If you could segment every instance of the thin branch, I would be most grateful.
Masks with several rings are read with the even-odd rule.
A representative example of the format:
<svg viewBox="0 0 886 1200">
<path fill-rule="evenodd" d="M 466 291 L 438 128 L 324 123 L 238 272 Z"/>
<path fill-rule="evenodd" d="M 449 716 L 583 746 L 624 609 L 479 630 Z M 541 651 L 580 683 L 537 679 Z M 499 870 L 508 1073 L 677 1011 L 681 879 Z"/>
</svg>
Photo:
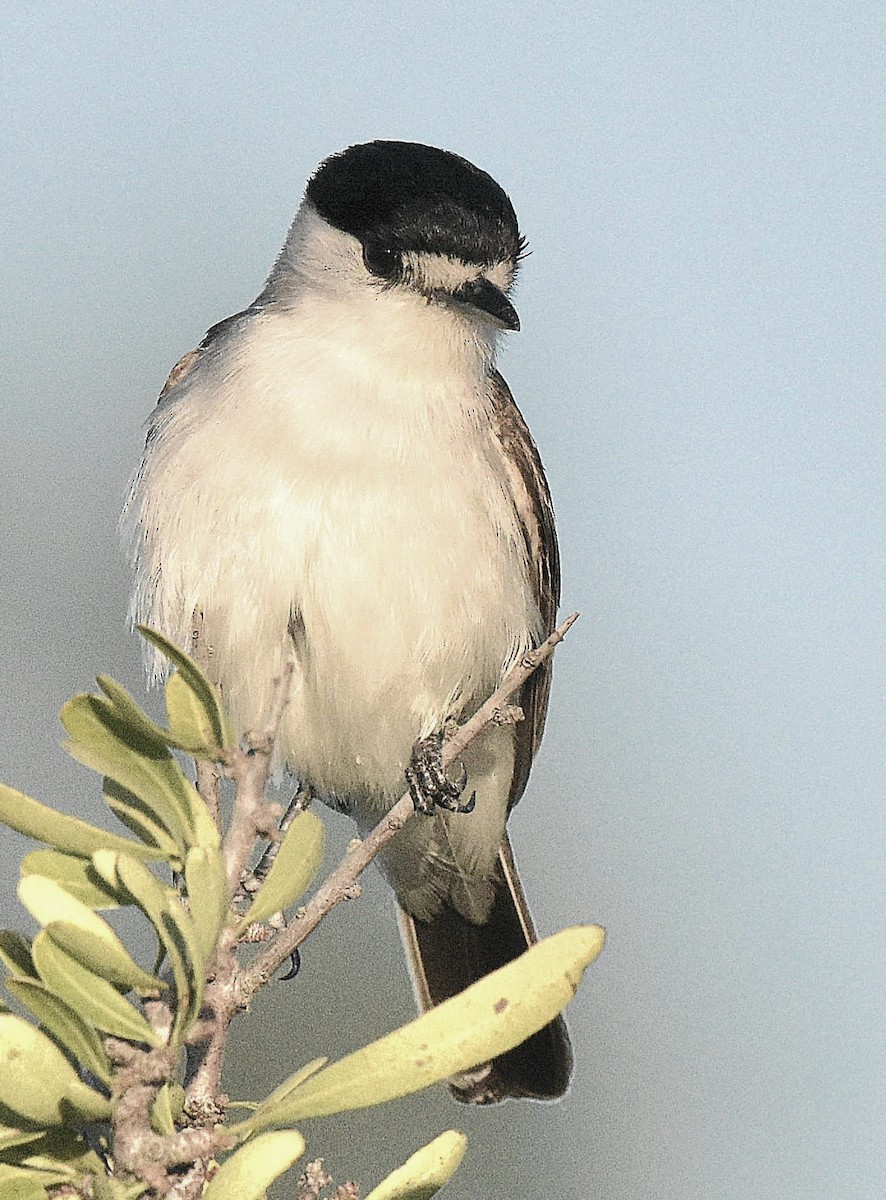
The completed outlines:
<svg viewBox="0 0 886 1200">
<path fill-rule="evenodd" d="M 240 1004 L 245 1006 L 251 998 L 274 974 L 329 912 L 344 900 L 353 897 L 359 876 L 380 851 L 413 815 L 415 808 L 408 790 L 362 842 L 356 844 L 284 931 L 239 975 Z M 552 653 L 578 618 L 579 613 L 573 613 L 536 649 L 527 653 L 507 674 L 498 688 L 467 722 L 442 746 L 443 766 L 450 765 L 487 726 L 514 719 L 507 707 L 508 700 Z"/>
<path fill-rule="evenodd" d="M 511 720 L 508 703 L 509 699 L 553 652 L 557 645 L 562 642 L 572 626 L 579 618 L 579 612 L 574 612 L 537 648 L 526 653 L 508 673 L 498 688 L 467 722 L 459 727 L 452 737 L 447 739 L 442 748 L 443 766 L 449 766 L 488 725 L 501 723 L 503 714 L 506 722 Z"/>
<path fill-rule="evenodd" d="M 226 769 L 237 785 L 237 799 L 223 847 L 229 885 L 232 895 L 236 892 L 258 836 L 276 836 L 276 821 L 281 814 L 278 806 L 269 805 L 265 795 L 270 771 L 274 742 L 281 718 L 289 699 L 294 663 L 290 657 L 285 663 L 275 684 L 271 707 L 265 729 L 246 736 L 247 750 L 237 748 L 230 754 Z"/>
<path fill-rule="evenodd" d="M 247 750 L 239 747 L 230 753 L 226 765 L 227 772 L 235 781 L 237 792 L 230 825 L 222 844 L 230 895 L 236 895 L 258 836 L 276 837 L 280 807 L 267 802 L 266 793 L 276 733 L 288 700 L 294 664 L 290 658 L 275 683 L 273 697 L 265 728 L 244 738 Z M 237 938 L 232 927 L 222 930 L 214 958 L 212 981 L 206 989 L 199 1037 L 191 1039 L 185 1076 L 188 1107 L 197 1121 L 204 1114 L 211 1120 L 219 1097 L 227 1029 L 236 1007 L 229 998 L 236 992 L 237 966 Z"/>
<path fill-rule="evenodd" d="M 196 777 L 197 789 L 204 801 L 217 827 L 221 830 L 220 797 L 220 773 L 215 763 L 206 760 L 196 759 Z M 211 668 L 212 649 L 203 636 L 203 615 L 199 610 L 195 610 L 192 616 L 191 631 L 191 655 L 204 673 L 211 677 Z"/>
</svg>

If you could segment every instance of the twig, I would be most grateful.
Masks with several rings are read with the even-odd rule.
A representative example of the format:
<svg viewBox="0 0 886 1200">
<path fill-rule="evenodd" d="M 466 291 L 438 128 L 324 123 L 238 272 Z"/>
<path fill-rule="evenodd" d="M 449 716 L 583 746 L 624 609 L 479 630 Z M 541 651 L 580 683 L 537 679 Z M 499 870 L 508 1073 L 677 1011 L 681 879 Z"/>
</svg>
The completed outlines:
<svg viewBox="0 0 886 1200">
<path fill-rule="evenodd" d="M 362 842 L 356 844 L 284 931 L 238 975 L 239 1005 L 246 1006 L 254 995 L 274 974 L 329 912 L 342 901 L 353 896 L 358 877 L 380 851 L 412 816 L 415 810 L 408 790 Z M 498 688 L 467 722 L 442 746 L 443 766 L 450 765 L 487 726 L 498 721 L 509 699 L 551 654 L 580 615 L 574 612 L 536 649 L 527 653 L 508 673 Z"/>
<path fill-rule="evenodd" d="M 321 1200 L 321 1196 L 329 1187 L 334 1186 L 334 1180 L 324 1171 L 322 1159 L 317 1159 L 307 1164 L 304 1172 L 299 1177 L 296 1187 L 295 1200 Z M 356 1184 L 350 1181 L 336 1188 L 334 1194 L 326 1192 L 329 1200 L 359 1200 L 359 1190 Z"/>
<path fill-rule="evenodd" d="M 290 658 L 275 683 L 272 703 L 265 728 L 244 739 L 249 749 L 238 748 L 229 753 L 225 768 L 236 784 L 237 795 L 229 828 L 224 839 L 223 849 L 230 896 L 235 895 L 258 836 L 275 836 L 280 807 L 268 804 L 265 795 L 276 733 L 288 700 L 294 664 Z M 231 998 L 237 991 L 237 939 L 233 928 L 226 928 L 221 933 L 214 958 L 213 977 L 205 992 L 204 1016 L 199 1035 L 189 1046 L 186 1073 L 186 1093 L 189 1106 L 194 1113 L 211 1113 L 219 1095 L 227 1029 L 236 1007 Z"/>
<path fill-rule="evenodd" d="M 220 773 L 215 763 L 206 760 L 196 759 L 196 777 L 197 789 L 204 801 L 217 827 L 221 829 L 220 798 Z M 191 633 L 191 655 L 204 672 L 211 677 L 210 669 L 212 654 L 211 648 L 203 637 L 203 615 L 199 610 L 195 610 L 192 616 Z"/>
<path fill-rule="evenodd" d="M 223 847 L 229 885 L 232 896 L 238 888 L 249 857 L 254 848 L 257 835 L 276 836 L 276 820 L 281 814 L 278 806 L 268 805 L 265 794 L 270 771 L 274 742 L 282 714 L 288 702 L 294 663 L 290 657 L 285 663 L 275 683 L 273 700 L 265 729 L 249 735 L 245 740 L 249 748 L 245 750 L 238 748 L 231 752 L 226 765 L 227 772 L 237 785 L 237 799 Z"/>
</svg>

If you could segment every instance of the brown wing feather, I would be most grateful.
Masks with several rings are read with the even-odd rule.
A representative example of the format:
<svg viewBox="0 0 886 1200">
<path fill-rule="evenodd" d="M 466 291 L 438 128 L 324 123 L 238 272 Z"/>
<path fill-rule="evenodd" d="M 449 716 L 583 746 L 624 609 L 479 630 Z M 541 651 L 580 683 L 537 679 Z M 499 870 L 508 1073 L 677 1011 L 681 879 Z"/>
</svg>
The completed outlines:
<svg viewBox="0 0 886 1200">
<path fill-rule="evenodd" d="M 512 499 L 523 532 L 528 560 L 533 566 L 533 582 L 546 636 L 554 630 L 560 595 L 560 562 L 551 498 L 538 450 L 505 381 L 497 371 L 490 378 L 490 393 L 494 408 L 493 432 L 510 478 Z M 524 711 L 524 720 L 516 725 L 516 760 L 510 798 L 511 807 L 518 801 L 525 787 L 533 760 L 542 739 L 551 681 L 551 664 L 549 659 L 527 682 L 516 699 Z"/>
</svg>

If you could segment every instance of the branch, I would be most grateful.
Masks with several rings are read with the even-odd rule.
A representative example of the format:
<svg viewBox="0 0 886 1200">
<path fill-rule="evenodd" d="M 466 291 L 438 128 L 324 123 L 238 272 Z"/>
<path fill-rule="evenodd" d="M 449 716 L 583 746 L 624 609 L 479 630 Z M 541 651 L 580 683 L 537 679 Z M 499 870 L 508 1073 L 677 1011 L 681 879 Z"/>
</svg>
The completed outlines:
<svg viewBox="0 0 886 1200">
<path fill-rule="evenodd" d="M 118 1168 L 144 1181 L 164 1195 L 172 1181 L 167 1169 L 203 1160 L 211 1160 L 219 1149 L 228 1147 L 231 1141 L 222 1130 L 214 1128 L 189 1128 L 168 1136 L 156 1133 L 151 1125 L 150 1110 L 159 1089 L 175 1076 L 177 1052 L 166 1047 L 146 1051 L 120 1039 L 110 1038 L 104 1043 L 115 1069 L 111 1087 L 115 1101 L 113 1121 L 114 1153 Z"/>
<path fill-rule="evenodd" d="M 275 683 L 272 703 L 265 729 L 248 735 L 244 740 L 249 749 L 237 748 L 231 752 L 226 765 L 226 772 L 237 784 L 237 798 L 229 828 L 224 840 L 224 853 L 229 886 L 233 895 L 237 893 L 247 863 L 254 848 L 257 836 L 277 836 L 277 821 L 283 812 L 278 806 L 268 804 L 265 795 L 275 740 L 282 714 L 288 702 L 294 663 L 290 657 L 285 663 Z"/>
<path fill-rule="evenodd" d="M 221 830 L 220 797 L 220 771 L 215 763 L 207 760 L 195 759 L 197 790 L 206 804 L 217 827 Z M 211 667 L 212 649 L 203 637 L 203 615 L 199 610 L 195 610 L 192 616 L 191 633 L 191 655 L 207 677 L 211 678 Z"/>
<path fill-rule="evenodd" d="M 288 701 L 294 664 L 289 658 L 275 682 L 273 697 L 265 728 L 244 738 L 247 749 L 238 747 L 229 753 L 225 765 L 226 772 L 236 783 L 237 793 L 230 824 L 222 844 L 230 896 L 237 895 L 246 866 L 258 836 L 276 837 L 281 807 L 267 803 L 265 792 L 270 772 L 274 744 L 281 717 Z M 236 1007 L 229 998 L 237 991 L 234 982 L 238 975 L 236 955 L 238 946 L 235 931 L 230 927 L 221 931 L 213 962 L 212 981 L 206 989 L 204 1001 L 204 1020 L 188 1048 L 188 1059 L 185 1079 L 188 1108 L 196 1122 L 210 1124 L 218 1118 L 221 1077 L 227 1029 Z M 198 788 L 205 781 L 198 775 Z"/>
<path fill-rule="evenodd" d="M 357 843 L 285 930 L 238 976 L 239 1003 L 245 1007 L 252 997 L 274 974 L 329 912 L 341 902 L 354 896 L 359 876 L 380 851 L 406 823 L 416 810 L 408 790 L 362 842 Z M 513 719 L 513 711 L 506 711 L 507 701 L 552 653 L 578 618 L 579 613 L 573 613 L 536 649 L 527 653 L 507 674 L 498 688 L 467 722 L 442 746 L 443 766 L 448 766 L 491 724 L 499 724 Z"/>
</svg>

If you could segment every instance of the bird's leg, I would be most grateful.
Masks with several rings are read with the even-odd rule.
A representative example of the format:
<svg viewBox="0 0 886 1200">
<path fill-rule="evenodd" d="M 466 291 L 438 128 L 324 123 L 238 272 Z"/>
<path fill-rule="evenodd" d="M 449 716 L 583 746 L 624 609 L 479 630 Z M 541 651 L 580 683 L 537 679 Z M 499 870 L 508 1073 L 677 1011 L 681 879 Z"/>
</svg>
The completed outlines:
<svg viewBox="0 0 886 1200">
<path fill-rule="evenodd" d="M 309 784 L 301 784 L 291 800 L 279 824 L 279 837 L 270 842 L 253 869 L 250 878 L 260 885 L 266 877 L 276 858 L 282 840 L 296 816 L 308 808 L 314 798 L 313 790 Z M 244 888 L 247 891 L 256 891 L 257 887 L 253 881 L 251 887 Z"/>
<path fill-rule="evenodd" d="M 467 783 L 467 771 L 460 763 L 461 777 L 460 782 L 450 779 L 442 762 L 443 733 L 439 732 L 417 741 L 413 748 L 411 763 L 404 773 L 416 811 L 424 815 L 433 815 L 437 808 L 459 813 L 468 813 L 474 809 L 476 797 L 473 793 L 468 801 L 462 802 L 460 798 Z"/>
</svg>

